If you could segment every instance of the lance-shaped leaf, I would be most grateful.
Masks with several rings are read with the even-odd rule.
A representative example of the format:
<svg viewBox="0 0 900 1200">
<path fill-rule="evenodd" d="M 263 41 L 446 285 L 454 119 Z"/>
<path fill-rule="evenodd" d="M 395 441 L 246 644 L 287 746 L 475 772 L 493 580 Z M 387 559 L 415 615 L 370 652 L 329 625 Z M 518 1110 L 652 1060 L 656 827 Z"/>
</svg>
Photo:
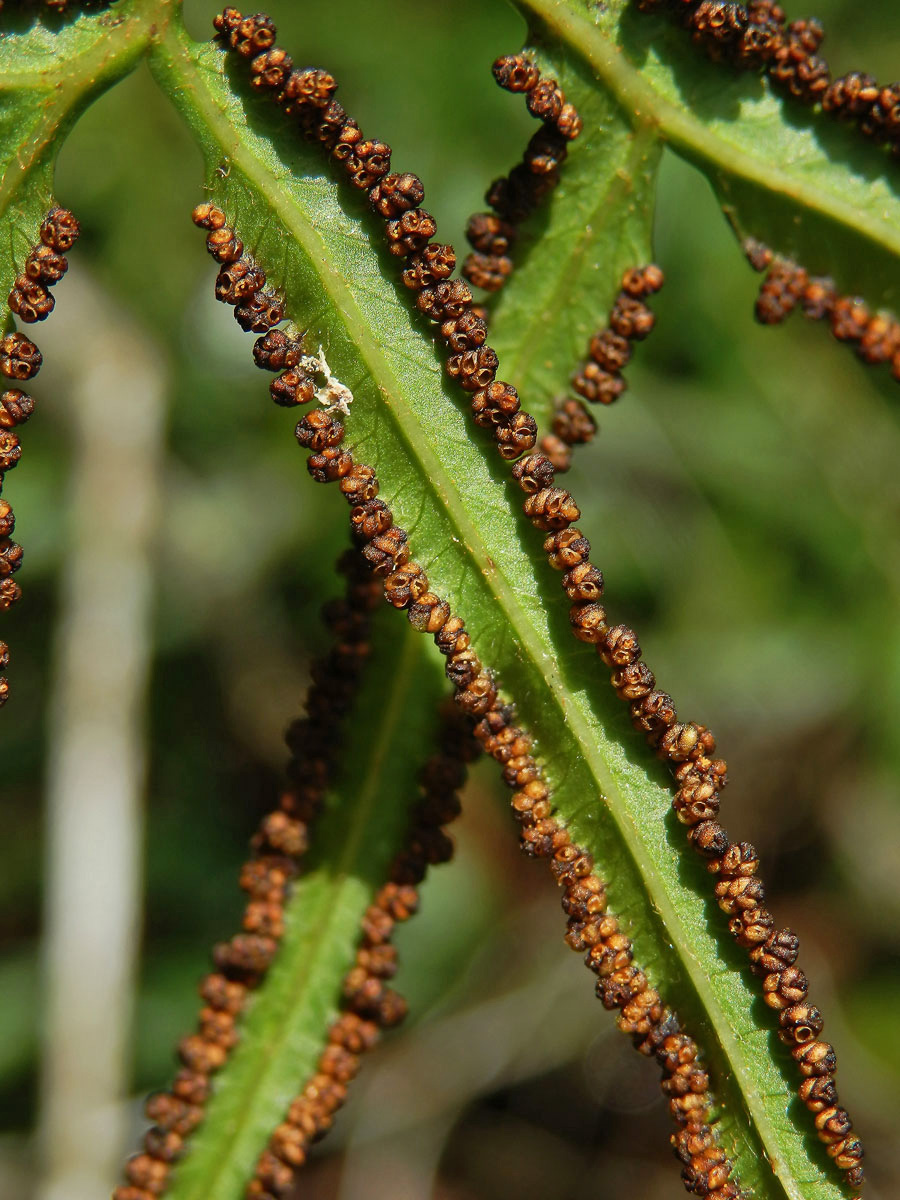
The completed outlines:
<svg viewBox="0 0 900 1200">
<path fill-rule="evenodd" d="M 337 1015 L 342 980 L 354 962 L 364 912 L 387 879 L 390 863 L 404 842 L 412 803 L 418 797 L 417 774 L 433 749 L 438 726 L 438 702 L 447 689 L 420 639 L 382 612 L 374 625 L 373 652 L 354 706 L 346 721 L 346 752 L 322 817 L 317 821 L 307 867 L 295 885 L 285 912 L 285 933 L 274 962 L 241 1022 L 241 1041 L 219 1078 L 205 1118 L 175 1176 L 171 1193 L 173 1200 L 242 1197 L 259 1155 L 276 1126 L 284 1120 L 289 1105 L 315 1070 L 330 1025 Z"/>
<path fill-rule="evenodd" d="M 842 1193 L 803 1112 L 797 1125 L 791 1118 L 792 1065 L 779 1053 L 770 1022 L 710 900 L 705 871 L 687 855 L 669 812 L 670 793 L 600 676 L 592 651 L 573 642 L 557 580 L 540 555 L 539 539 L 519 515 L 519 498 L 464 413 L 461 399 L 446 389 L 429 331 L 391 280 L 398 267 L 381 249 L 380 230 L 359 196 L 341 187 L 314 150 L 303 145 L 230 66 L 217 46 L 194 45 L 173 25 L 154 49 L 155 76 L 178 105 L 207 155 L 208 193 L 225 211 L 274 284 L 284 290 L 292 318 L 309 332 L 310 350 L 321 343 L 335 372 L 355 392 L 347 436 L 359 459 L 376 465 L 385 497 L 438 590 L 467 621 L 480 657 L 499 671 L 506 690 L 517 701 L 522 722 L 536 735 L 560 812 L 610 881 L 610 900 L 634 940 L 637 957 L 704 1045 L 721 1107 L 721 1128 L 743 1182 L 761 1197 L 790 1196 L 826 1200 Z M 240 1103 L 227 1123 L 212 1112 L 202 1137 L 224 1154 L 227 1141 L 240 1133 Z M 604 219 L 615 222 L 616 203 L 632 203 L 613 188 L 600 152 L 595 160 L 596 186 L 610 196 Z M 590 78 L 571 79 L 571 97 L 580 108 L 591 109 Z M 236 1194 L 224 1186 L 214 1193 L 222 1200 Z"/>
</svg>

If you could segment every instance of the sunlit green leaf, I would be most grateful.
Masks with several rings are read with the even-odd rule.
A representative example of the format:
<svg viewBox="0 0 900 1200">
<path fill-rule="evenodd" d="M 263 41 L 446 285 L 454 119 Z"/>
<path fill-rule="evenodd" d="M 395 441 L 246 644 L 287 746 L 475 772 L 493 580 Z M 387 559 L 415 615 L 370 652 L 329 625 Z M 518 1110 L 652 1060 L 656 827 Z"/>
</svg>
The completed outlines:
<svg viewBox="0 0 900 1200">
<path fill-rule="evenodd" d="M 698 1035 L 710 1060 L 722 1112 L 721 1126 L 743 1179 L 762 1195 L 827 1197 L 841 1194 L 812 1135 L 787 1115 L 793 1089 L 783 1055 L 773 1057 L 771 1023 L 761 1018 L 754 988 L 710 901 L 702 867 L 686 857 L 681 833 L 668 814 L 670 793 L 600 678 L 592 652 L 572 641 L 557 579 L 542 560 L 539 537 L 517 516 L 518 499 L 488 451 L 485 437 L 467 425 L 462 401 L 445 386 L 429 333 L 395 283 L 397 269 L 380 247 L 378 225 L 355 195 L 341 188 L 317 153 L 283 130 L 273 109 L 253 94 L 217 47 L 194 46 L 173 33 L 157 52 L 153 69 L 185 114 L 208 158 L 207 194 L 220 203 L 274 283 L 284 289 L 292 315 L 314 349 L 321 343 L 335 372 L 355 391 L 347 438 L 361 458 L 377 466 L 384 495 L 428 571 L 431 584 L 470 624 L 475 647 L 516 700 L 524 724 L 536 734 L 560 810 L 610 881 L 610 896 L 634 940 L 637 955 Z M 600 148 L 592 164 L 597 191 L 608 198 L 602 216 L 623 231 L 619 265 L 647 245 L 652 139 L 639 145 L 618 125 L 609 163 Z M 608 266 L 611 238 L 585 238 L 581 279 Z M 591 82 L 574 68 L 567 82 L 576 103 L 592 114 L 605 111 L 590 95 Z M 597 320 L 595 294 L 582 305 L 568 298 L 581 337 Z M 598 207 L 584 180 L 590 168 L 582 164 L 580 210 L 572 207 L 570 228 Z M 540 270 L 542 255 L 559 278 L 553 244 L 538 242 L 523 269 Z M 629 166 L 640 175 L 640 188 L 616 186 Z M 204 1137 L 214 1142 L 226 1132 L 211 1120 Z M 506 331 L 507 352 L 522 351 Z M 569 347 L 553 350 L 561 362 Z M 775 1173 L 758 1165 L 769 1158 Z"/>
</svg>

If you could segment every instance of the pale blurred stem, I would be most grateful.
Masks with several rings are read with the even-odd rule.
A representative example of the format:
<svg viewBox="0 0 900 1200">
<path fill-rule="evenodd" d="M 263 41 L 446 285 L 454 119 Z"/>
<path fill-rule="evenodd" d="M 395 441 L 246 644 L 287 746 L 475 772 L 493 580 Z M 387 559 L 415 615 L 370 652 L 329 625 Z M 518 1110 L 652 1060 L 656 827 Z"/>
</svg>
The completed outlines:
<svg viewBox="0 0 900 1200">
<path fill-rule="evenodd" d="M 58 629 L 50 704 L 47 826 L 45 960 L 47 989 L 40 1134 L 44 1163 L 43 1198 L 98 1200 L 114 1186 L 127 1136 L 127 1111 L 122 1102 L 127 1086 L 129 1037 L 139 930 L 145 701 L 150 651 L 152 540 L 157 523 L 164 408 L 164 380 L 158 353 L 95 288 L 72 278 L 41 341 L 47 361 L 67 364 L 72 392 L 47 403 L 43 415 L 70 422 L 73 451 Z"/>
</svg>

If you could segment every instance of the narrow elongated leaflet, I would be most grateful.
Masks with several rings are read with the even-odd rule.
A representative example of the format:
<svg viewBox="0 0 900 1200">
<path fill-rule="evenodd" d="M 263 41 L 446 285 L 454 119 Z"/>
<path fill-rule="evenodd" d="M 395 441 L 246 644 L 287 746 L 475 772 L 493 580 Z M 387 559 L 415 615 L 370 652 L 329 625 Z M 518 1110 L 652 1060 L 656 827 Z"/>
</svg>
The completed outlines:
<svg viewBox="0 0 900 1200">
<path fill-rule="evenodd" d="M 397 952 L 390 939 L 395 925 L 409 919 L 419 908 L 418 888 L 430 865 L 450 860 L 454 846 L 443 830 L 460 812 L 459 790 L 465 782 L 468 764 L 479 752 L 465 717 L 451 704 L 442 712 L 436 752 L 430 757 L 421 774 L 421 795 L 414 807 L 404 846 L 391 865 L 387 882 L 379 889 L 363 918 L 360 939 L 353 965 L 342 984 L 342 1013 L 329 1027 L 326 1046 L 309 1080 L 292 1103 L 261 1154 L 246 1193 L 251 1200 L 289 1191 L 306 1161 L 309 1147 L 329 1130 L 348 1093 L 348 1085 L 359 1069 L 361 1056 L 377 1044 L 383 1032 L 399 1024 L 407 1014 L 403 998 L 387 984 L 397 970 Z"/>
<path fill-rule="evenodd" d="M 533 856 L 551 858 L 555 876 L 565 890 L 563 905 L 569 917 L 569 945 L 587 953 L 586 963 L 600 978 L 596 989 L 606 1008 L 620 1010 L 619 1024 L 643 1053 L 655 1055 L 663 1071 L 662 1086 L 679 1129 L 671 1141 L 684 1166 L 685 1185 L 721 1200 L 736 1200 L 739 1186 L 729 1178 L 734 1168 L 716 1138 L 708 1076 L 700 1064 L 698 1048 L 633 959 L 631 942 L 607 907 L 604 883 L 593 873 L 593 857 L 576 843 L 554 812 L 550 792 L 526 731 L 514 724 L 514 710 L 501 699 L 498 681 L 473 650 L 463 622 L 429 586 L 425 570 L 411 559 L 407 531 L 397 528 L 390 508 L 378 498 L 379 482 L 373 468 L 342 447 L 346 430 L 330 410 L 315 410 L 297 424 L 296 437 L 301 446 L 312 451 L 306 465 L 316 482 L 336 482 L 352 507 L 351 527 L 362 548 L 363 557 L 377 577 L 383 578 L 385 599 L 396 609 L 405 609 L 412 628 L 431 634 L 446 660 L 446 674 L 455 687 L 455 699 L 463 713 L 475 721 L 475 736 L 487 752 L 503 765 L 505 782 L 515 790 L 512 807 L 522 827 L 522 847 Z M 254 1197 L 288 1194 L 296 1169 L 305 1159 L 305 1142 L 318 1120 L 330 1120 L 347 1081 L 355 1071 L 366 1030 L 353 1023 L 337 1025 L 339 1041 L 326 1050 L 328 1069 L 317 1073 L 323 1077 L 338 1073 L 329 1083 L 319 1079 L 295 1115 L 307 1124 L 305 1133 L 291 1120 L 279 1127 L 259 1161 L 247 1195 Z M 197 224 L 222 231 L 220 242 L 236 247 L 239 239 L 216 206 L 202 205 L 194 212 Z M 284 341 L 273 338 L 274 330 L 256 343 L 257 364 L 274 370 L 283 365 Z M 391 925 L 378 932 L 385 915 L 377 905 L 367 936 L 380 945 Z M 245 254 L 243 278 L 253 278 L 260 288 L 265 284 L 264 272 Z M 253 17 L 235 27 L 252 37 L 258 28 Z M 376 982 L 375 1009 L 377 1013 L 381 986 Z M 391 891 L 387 903 L 392 906 L 398 898 Z M 274 362 L 268 355 L 278 340 Z"/>
<path fill-rule="evenodd" d="M 113 1200 L 150 1200 L 167 1189 L 172 1166 L 184 1154 L 188 1137 L 203 1121 L 215 1074 L 223 1068 L 240 1038 L 240 1015 L 265 979 L 285 931 L 284 908 L 334 771 L 341 724 L 352 704 L 370 649 L 371 616 L 380 593 L 353 550 L 343 554 L 338 566 L 347 579 L 344 598 L 325 606 L 323 614 L 335 642 L 312 666 L 312 682 L 306 698 L 306 716 L 292 723 L 285 737 L 291 754 L 287 769 L 288 783 L 277 808 L 263 817 L 253 841 L 254 855 L 241 870 L 240 885 L 250 896 L 244 912 L 242 932 L 214 948 L 214 970 L 202 980 L 199 991 L 203 1001 L 196 1032 L 180 1041 L 178 1051 L 182 1065 L 170 1089 L 150 1096 L 145 1112 L 153 1124 L 144 1136 L 143 1150 L 128 1161 L 125 1171 L 128 1182 L 116 1189 Z"/>
<path fill-rule="evenodd" d="M 595 646 L 603 663 L 612 668 L 612 683 L 619 696 L 631 703 L 634 721 L 642 723 L 659 756 L 671 765 L 680 787 L 673 803 L 693 848 L 709 861 L 711 870 L 725 873 L 726 894 L 719 895 L 719 906 L 735 912 L 728 926 L 738 943 L 749 950 L 755 971 L 779 976 L 769 994 L 771 1003 L 789 999 L 806 982 L 793 974 L 782 980 L 781 968 L 792 968 L 796 954 L 793 935 L 787 937 L 794 950 L 783 949 L 771 915 L 763 906 L 764 892 L 758 878 L 752 887 L 733 882 L 726 853 L 735 845 L 717 820 L 718 794 L 727 779 L 725 762 L 715 758 L 715 738 L 705 726 L 679 722 L 670 697 L 656 689 L 654 675 L 642 660 L 636 636 L 624 626 L 609 626 L 598 598 L 603 578 L 590 561 L 590 544 L 573 525 L 581 513 L 572 494 L 555 486 L 555 467 L 545 454 L 532 454 L 537 434 L 536 421 L 522 409 L 514 386 L 496 379 L 499 361 L 487 343 L 450 354 L 445 363 L 447 375 L 471 395 L 475 422 L 491 426 L 501 459 L 515 463 L 511 473 L 526 494 L 523 511 L 537 529 L 552 533 L 544 545 L 552 561 L 562 547 L 563 587 L 571 602 L 570 623 L 576 639 Z M 358 124 L 341 109 L 330 122 L 321 122 L 322 107 L 334 105 L 335 80 L 325 72 L 300 71 L 296 78 L 328 78 L 326 88 L 319 87 L 312 100 L 280 57 L 278 72 L 267 78 L 265 68 L 274 53 L 275 25 L 264 15 L 247 18 L 228 8 L 214 21 L 218 31 L 243 58 L 254 58 L 253 74 L 344 169 L 352 185 L 367 192 L 372 209 L 388 220 L 421 203 L 425 190 L 417 176 L 390 174 L 390 148 L 364 137 Z M 471 292 L 461 281 L 449 279 L 456 261 L 452 245 L 432 242 L 409 253 L 401 282 L 416 294 L 417 309 L 439 326 L 445 343 L 456 334 L 459 320 L 471 310 Z M 804 1079 L 833 1075 L 835 1054 L 829 1044 L 817 1040 L 823 1024 L 819 1010 L 803 1002 L 782 1004 L 779 1017 L 780 1037 L 790 1047 Z M 819 1112 L 819 1098 L 803 1098 L 816 1115 L 816 1131 L 852 1188 L 863 1183 L 862 1147 L 845 1112 L 831 1094 Z M 616 306 L 616 332 L 639 337 L 652 326 L 652 315 L 642 302 L 626 295 Z M 348 456 L 334 449 L 332 460 L 322 465 L 323 478 L 338 477 Z"/>
<path fill-rule="evenodd" d="M 623 624 L 610 629 L 598 647 L 601 658 L 612 670 L 611 681 L 620 698 L 630 703 L 633 725 L 670 761 L 679 787 L 672 806 L 696 850 L 707 859 L 708 870 L 718 878 L 714 889 L 718 907 L 732 918 L 728 927 L 739 944 L 748 950 L 753 972 L 762 980 L 763 1000 L 779 1013 L 779 1037 L 791 1048 L 803 1078 L 797 1094 L 814 1116 L 817 1133 L 854 1188 L 864 1182 L 861 1142 L 853 1134 L 849 1116 L 839 1104 L 835 1082 L 836 1060 L 832 1046 L 817 1040 L 824 1024 L 819 1010 L 808 1001 L 808 980 L 797 964 L 800 941 L 791 929 L 775 929 L 774 919 L 764 905 L 766 891 L 758 874 L 759 860 L 752 844 L 731 842 L 717 823 L 720 793 L 727 781 L 725 761 L 711 759 L 715 746 L 709 730 L 694 723 L 679 723 L 672 697 L 656 688 L 653 675 L 643 662 L 636 632 Z M 850 329 L 843 339 L 861 341 L 870 321 L 862 303 L 836 299 L 831 281 L 812 280 L 794 264 L 778 262 L 771 268 L 758 303 L 758 317 L 766 323 L 784 319 L 800 299 L 808 316 L 830 316 L 839 330 Z M 620 373 L 627 360 L 613 343 L 615 359 L 610 359 L 610 333 L 616 336 L 617 316 L 614 308 L 609 327 L 591 342 L 591 363 L 602 362 L 618 383 L 617 396 L 625 385 Z M 626 271 L 620 296 L 645 294 L 662 278 L 656 267 Z M 756 243 L 747 248 L 750 261 L 761 271 L 773 262 L 771 252 Z M 603 581 L 594 567 L 580 563 L 581 578 L 593 578 L 598 598 Z M 876 362 L 874 347 L 894 335 L 890 325 L 869 340 L 869 352 Z M 576 554 L 581 537 L 571 528 L 564 533 L 567 550 Z M 638 326 L 650 330 L 644 313 L 638 313 Z M 864 310 L 856 323 L 851 322 L 854 308 Z M 585 376 L 582 368 L 575 382 Z"/>
</svg>

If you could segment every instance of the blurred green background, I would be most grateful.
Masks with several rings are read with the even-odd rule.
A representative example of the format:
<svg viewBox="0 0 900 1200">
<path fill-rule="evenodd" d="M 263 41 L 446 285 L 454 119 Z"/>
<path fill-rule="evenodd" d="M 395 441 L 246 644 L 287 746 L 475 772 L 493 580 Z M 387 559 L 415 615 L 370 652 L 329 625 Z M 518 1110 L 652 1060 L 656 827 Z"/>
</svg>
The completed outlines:
<svg viewBox="0 0 900 1200">
<path fill-rule="evenodd" d="M 613 611 L 636 624 L 658 675 L 688 711 L 712 722 L 731 767 L 728 828 L 758 845 L 776 917 L 803 934 L 805 967 L 839 1053 L 841 1093 L 868 1145 L 872 1198 L 900 1195 L 897 1122 L 900 1081 L 900 806 L 900 626 L 900 388 L 886 373 L 866 371 L 820 327 L 758 328 L 751 317 L 757 279 L 746 266 L 701 175 L 669 157 L 658 204 L 657 258 L 667 273 L 655 335 L 638 352 L 625 399 L 602 417 L 598 440 L 578 456 L 572 482 L 592 525 L 607 520 L 604 572 Z M 300 704 L 309 658 L 322 638 L 317 607 L 336 588 L 330 568 L 346 517 L 306 476 L 285 414 L 270 404 L 245 337 L 212 295 L 213 272 L 189 213 L 202 194 L 200 156 L 144 68 L 92 106 L 59 158 L 57 198 L 76 212 L 84 228 L 53 319 L 37 333 L 46 357 L 22 464 L 6 486 L 25 553 L 22 602 L 4 619 L 13 695 L 0 723 L 5 792 L 0 878 L 0 1193 L 34 1196 L 39 1174 L 33 1134 L 38 1102 L 45 764 L 66 599 L 60 580 L 91 526 L 72 529 L 72 497 L 84 459 L 74 451 L 69 398 L 78 391 L 78 357 L 61 361 L 79 327 L 53 332 L 68 306 L 104 305 L 139 341 L 167 396 L 154 565 L 152 671 L 148 701 L 143 930 L 133 1044 L 131 1143 L 140 1127 L 139 1094 L 170 1077 L 174 1042 L 192 1026 L 209 947 L 236 926 L 242 899 L 234 880 L 250 834 L 278 784 L 281 730 Z M 424 915 L 401 932 L 401 988 L 411 1000 L 412 1020 L 366 1066 L 354 1098 L 304 1178 L 304 1194 L 325 1197 L 542 1198 L 682 1195 L 668 1147 L 668 1120 L 651 1065 L 637 1058 L 593 997 L 590 978 L 562 943 L 563 923 L 546 872 L 521 858 L 493 773 L 476 772 L 457 831 L 458 858 L 426 884 Z M 505 3 L 345 0 L 341 5 L 272 3 L 283 44 L 338 75 L 343 102 L 423 176 L 440 227 L 457 243 L 488 182 L 517 161 L 531 127 L 523 106 L 493 85 L 490 61 L 522 44 L 523 24 Z M 893 0 L 817 0 L 832 66 L 893 77 L 900 48 L 900 20 Z M 214 4 L 186 4 L 191 32 L 206 37 Z"/>
</svg>

